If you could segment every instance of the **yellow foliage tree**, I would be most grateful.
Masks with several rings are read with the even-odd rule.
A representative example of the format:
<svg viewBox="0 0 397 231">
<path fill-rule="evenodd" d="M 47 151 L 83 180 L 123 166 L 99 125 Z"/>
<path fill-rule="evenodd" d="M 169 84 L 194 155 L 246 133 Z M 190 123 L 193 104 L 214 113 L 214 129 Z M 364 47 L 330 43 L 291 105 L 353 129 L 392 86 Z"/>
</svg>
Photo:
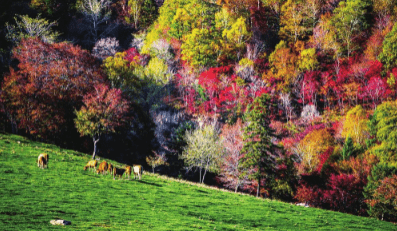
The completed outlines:
<svg viewBox="0 0 397 231">
<path fill-rule="evenodd" d="M 304 25 L 304 21 L 306 17 L 303 10 L 303 4 L 293 0 L 289 0 L 282 5 L 281 9 L 280 22 L 280 26 L 279 35 L 282 39 L 294 42 L 296 42 L 306 34 L 306 28 Z"/>
<path fill-rule="evenodd" d="M 137 93 L 139 88 L 140 88 L 140 84 L 138 80 L 134 74 L 133 76 L 133 68 L 128 61 L 124 58 L 127 52 L 117 52 L 114 56 L 110 56 L 104 60 L 102 66 L 113 88 L 119 88 L 130 93 L 135 94 Z"/>
<path fill-rule="evenodd" d="M 343 128 L 342 135 L 344 138 L 351 137 L 354 143 L 357 144 L 364 145 L 365 141 L 368 137 L 369 136 L 367 124 L 368 124 L 368 119 L 367 119 L 365 110 L 363 109 L 361 105 L 357 105 L 357 106 L 353 108 L 347 112 L 345 121 L 343 125 Z"/>
<path fill-rule="evenodd" d="M 330 146 L 334 145 L 334 139 L 327 129 L 323 128 L 325 129 L 315 130 L 307 134 L 299 143 L 297 147 L 297 153 L 301 160 L 301 163 L 306 171 L 311 172 L 316 169 L 316 168 L 319 163 L 319 155 L 327 150 Z"/>
<path fill-rule="evenodd" d="M 246 45 L 246 43 L 251 37 L 251 33 L 249 32 L 247 27 L 245 18 L 241 17 L 240 16 L 230 27 L 230 29 L 224 29 L 222 32 L 222 38 L 223 52 L 228 54 L 232 59 L 233 57 L 234 56 L 230 54 L 234 54 L 237 53 L 237 58 L 241 58 L 238 56 L 240 56 L 244 49 Z"/>
<path fill-rule="evenodd" d="M 309 70 L 307 71 L 312 71 L 316 69 L 319 64 L 319 62 L 318 62 L 315 48 L 308 48 L 310 49 L 305 49 L 301 51 L 298 61 L 298 66 L 299 70 L 304 71 Z"/>
</svg>

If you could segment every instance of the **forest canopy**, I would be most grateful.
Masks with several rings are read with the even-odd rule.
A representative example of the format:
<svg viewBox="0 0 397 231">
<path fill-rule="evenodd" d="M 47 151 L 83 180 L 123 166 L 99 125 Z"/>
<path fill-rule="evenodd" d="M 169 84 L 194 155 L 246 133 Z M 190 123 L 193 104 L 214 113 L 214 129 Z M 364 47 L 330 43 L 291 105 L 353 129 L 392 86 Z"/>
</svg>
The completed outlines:
<svg viewBox="0 0 397 231">
<path fill-rule="evenodd" d="M 31 138 L 59 144 L 64 147 L 93 152 L 93 157 L 104 156 L 130 163 L 139 163 L 152 171 L 265 197 L 304 203 L 321 208 L 397 221 L 396 197 L 387 197 L 388 189 L 395 193 L 397 173 L 396 118 L 397 106 L 397 51 L 395 47 L 397 32 L 397 1 L 392 0 L 157 0 L 21 0 L 5 4 L 0 13 L 0 81 L 0 127 L 3 131 L 23 134 Z"/>
</svg>

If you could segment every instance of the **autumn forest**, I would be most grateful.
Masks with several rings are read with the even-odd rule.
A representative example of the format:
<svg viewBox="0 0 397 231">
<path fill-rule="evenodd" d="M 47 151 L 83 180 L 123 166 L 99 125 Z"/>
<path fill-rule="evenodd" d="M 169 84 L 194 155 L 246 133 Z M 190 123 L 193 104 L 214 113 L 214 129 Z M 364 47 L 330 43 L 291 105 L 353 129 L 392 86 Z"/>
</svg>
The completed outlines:
<svg viewBox="0 0 397 231">
<path fill-rule="evenodd" d="M 129 164 L 142 164 L 145 170 L 263 197 L 396 222 L 397 216 L 397 0 L 120 0 L 11 0 L 5 2 L 0 10 L 0 131 L 23 135 L 31 139 L 85 152 L 93 158 L 105 157 Z"/>
</svg>

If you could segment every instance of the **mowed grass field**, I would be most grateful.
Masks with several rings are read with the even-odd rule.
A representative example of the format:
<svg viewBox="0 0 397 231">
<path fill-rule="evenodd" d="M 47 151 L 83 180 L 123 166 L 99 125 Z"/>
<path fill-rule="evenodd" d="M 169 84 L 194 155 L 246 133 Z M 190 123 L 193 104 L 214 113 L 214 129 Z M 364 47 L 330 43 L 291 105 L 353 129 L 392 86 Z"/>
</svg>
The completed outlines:
<svg viewBox="0 0 397 231">
<path fill-rule="evenodd" d="M 53 230 L 57 229 L 78 230 L 237 230 L 397 230 L 397 225 L 370 218 L 361 217 L 313 208 L 306 208 L 276 201 L 262 199 L 175 181 L 152 175 L 144 174 L 142 180 L 114 180 L 108 175 L 98 175 L 91 171 L 82 169 L 91 156 L 69 150 L 61 150 L 55 146 L 31 141 L 19 136 L 0 133 L 0 230 Z M 48 153 L 50 157 L 48 170 L 37 168 L 37 156 L 41 153 Z M 53 219 L 63 219 L 73 222 L 68 226 L 54 226 L 49 223 Z M 122 164 L 111 161 L 118 166 Z"/>
</svg>

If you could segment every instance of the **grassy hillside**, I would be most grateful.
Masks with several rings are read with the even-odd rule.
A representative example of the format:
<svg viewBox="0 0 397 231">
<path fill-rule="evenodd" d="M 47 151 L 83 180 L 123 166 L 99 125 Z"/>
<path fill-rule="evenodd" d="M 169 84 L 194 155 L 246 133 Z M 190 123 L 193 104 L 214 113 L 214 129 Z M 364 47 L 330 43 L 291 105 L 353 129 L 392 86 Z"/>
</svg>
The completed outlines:
<svg viewBox="0 0 397 231">
<path fill-rule="evenodd" d="M 305 208 L 280 202 L 258 199 L 253 197 L 200 187 L 145 174 L 142 180 L 114 180 L 108 175 L 97 175 L 90 171 L 84 171 L 83 167 L 90 156 L 68 150 L 61 150 L 55 146 L 30 141 L 22 137 L 0 133 L 0 230 L 45 230 L 60 229 L 95 230 L 195 230 L 200 228 L 204 230 L 316 230 L 320 229 L 337 230 L 347 229 L 352 230 L 396 230 L 397 226 L 389 223 L 367 218 L 312 208 Z M 50 154 L 49 169 L 38 169 L 36 162 L 38 154 L 45 152 Z M 48 222 L 53 219 L 63 219 L 71 221 L 73 225 L 65 227 L 55 227 Z"/>
</svg>

